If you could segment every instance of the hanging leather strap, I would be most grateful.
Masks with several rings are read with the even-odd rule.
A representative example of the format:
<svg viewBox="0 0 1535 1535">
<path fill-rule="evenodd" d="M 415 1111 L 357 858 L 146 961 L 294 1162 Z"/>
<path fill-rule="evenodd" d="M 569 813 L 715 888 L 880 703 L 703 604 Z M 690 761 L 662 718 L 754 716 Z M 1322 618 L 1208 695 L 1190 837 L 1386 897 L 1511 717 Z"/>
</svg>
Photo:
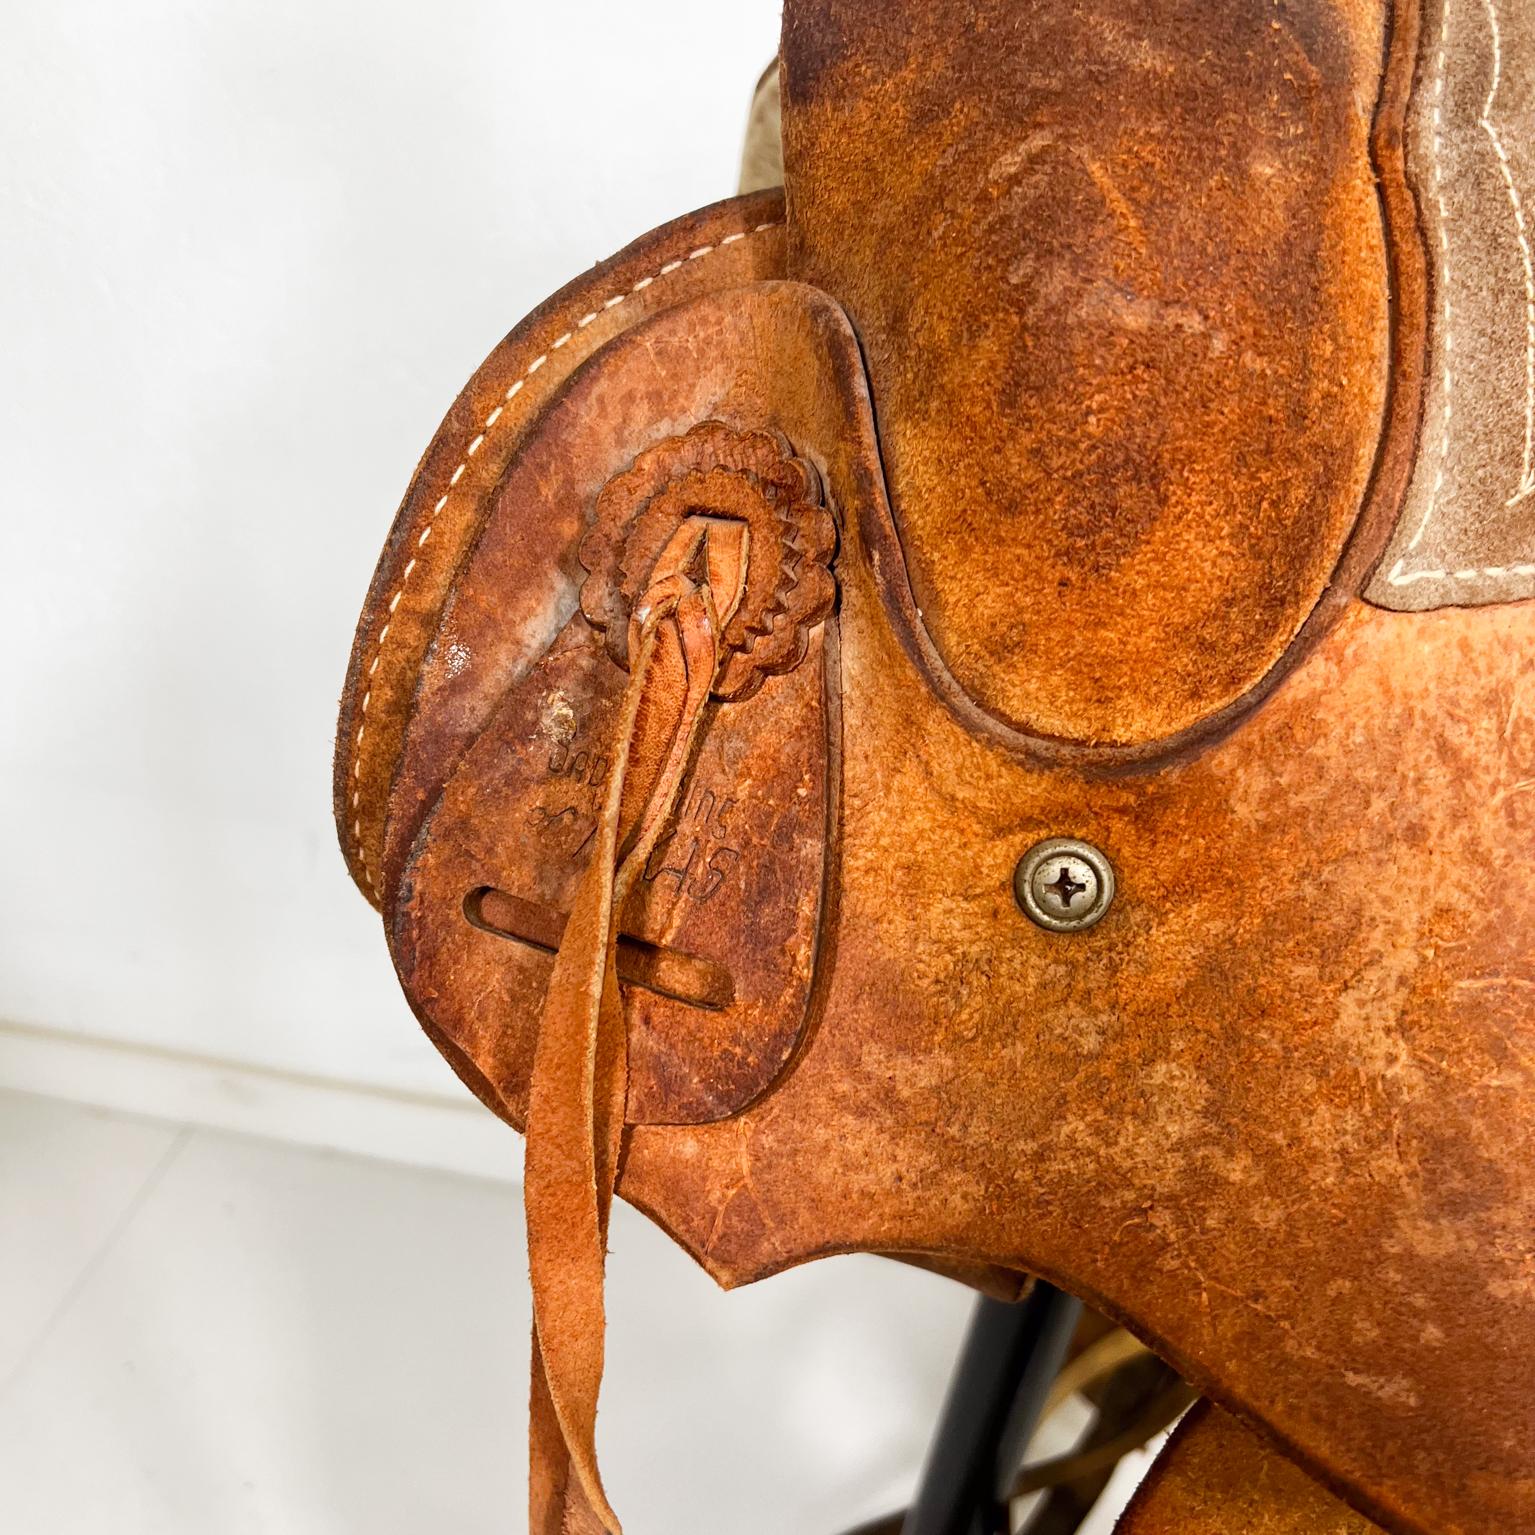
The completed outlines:
<svg viewBox="0 0 1535 1535">
<path fill-rule="evenodd" d="M 744 523 L 690 515 L 665 548 L 629 621 L 629 679 L 617 722 L 607 795 L 551 974 L 534 1055 L 527 1122 L 525 1205 L 534 1315 L 530 1437 L 530 1535 L 619 1535 L 620 1527 L 604 1493 L 596 1462 L 595 1422 L 604 1355 L 604 1271 L 608 1220 L 622 1142 L 627 1092 L 627 1029 L 616 969 L 618 918 L 677 802 L 708 698 L 724 658 L 720 638 L 745 591 L 748 537 Z"/>
</svg>

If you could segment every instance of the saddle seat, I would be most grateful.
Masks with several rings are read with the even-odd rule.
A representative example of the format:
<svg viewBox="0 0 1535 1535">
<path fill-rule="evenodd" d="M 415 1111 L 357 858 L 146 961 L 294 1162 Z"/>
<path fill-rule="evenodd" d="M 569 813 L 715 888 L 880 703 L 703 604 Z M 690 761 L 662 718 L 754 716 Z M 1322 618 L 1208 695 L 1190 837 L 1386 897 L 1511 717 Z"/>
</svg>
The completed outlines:
<svg viewBox="0 0 1535 1535">
<path fill-rule="evenodd" d="M 1280 8 L 1132 0 L 789 0 L 782 61 L 785 189 L 737 197 L 662 227 L 563 290 L 512 331 L 469 382 L 423 459 L 385 547 L 360 623 L 340 719 L 335 784 L 340 842 L 422 1026 L 471 1091 L 529 1138 L 527 1200 L 535 1299 L 533 1534 L 617 1528 L 594 1454 L 607 1208 L 615 1191 L 645 1210 L 727 1286 L 837 1251 L 899 1254 L 1000 1294 L 1045 1277 L 1131 1329 L 1219 1406 L 1182 1430 L 1125 1528 L 1452 1531 L 1535 1529 L 1528 1359 L 1535 1339 L 1535 996 L 1534 593 L 1535 495 L 1504 503 L 1519 447 L 1444 445 L 1447 276 L 1420 216 L 1435 204 L 1433 150 L 1485 142 L 1476 50 L 1408 0 L 1288 0 Z M 1101 920 L 1079 925 L 1069 862 L 1054 927 L 1014 893 L 1030 852 L 1063 839 L 1103 862 Z M 1482 426 L 1501 420 L 1505 294 L 1481 286 L 1457 312 L 1484 352 Z M 1535 83 L 1535 26 L 1499 33 L 1506 78 Z M 1451 192 L 1487 230 L 1508 186 L 1484 175 Z M 1248 1521 L 1249 1472 L 1264 1479 L 1268 1526 Z M 1205 1488 L 1200 1526 L 1177 1490 Z"/>
</svg>

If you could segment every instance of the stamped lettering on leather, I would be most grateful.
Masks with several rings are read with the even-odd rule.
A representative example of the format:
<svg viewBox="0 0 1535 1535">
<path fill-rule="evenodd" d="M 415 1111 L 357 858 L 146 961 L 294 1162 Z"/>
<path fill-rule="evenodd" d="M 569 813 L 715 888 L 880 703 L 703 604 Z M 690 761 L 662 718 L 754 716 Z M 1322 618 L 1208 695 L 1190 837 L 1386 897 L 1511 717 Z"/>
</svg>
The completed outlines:
<svg viewBox="0 0 1535 1535">
<path fill-rule="evenodd" d="M 644 885 L 670 890 L 677 900 L 705 904 L 717 895 L 741 864 L 743 839 L 764 846 L 768 844 L 754 823 L 765 818 L 769 829 L 783 809 L 770 801 L 760 807 L 725 790 L 702 783 L 691 785 L 647 861 L 641 878 Z M 609 752 L 583 744 L 583 733 L 573 729 L 547 744 L 538 739 L 532 748 L 544 763 L 542 795 L 527 811 L 526 823 L 541 856 L 579 867 L 598 828 L 601 799 L 614 762 Z"/>
<path fill-rule="evenodd" d="M 1431 278 L 1425 406 L 1418 455 L 1401 522 L 1366 594 L 1377 605 L 1405 610 L 1505 602 L 1535 595 L 1535 9 L 1525 0 L 1427 0 L 1408 130 L 1408 171 L 1426 232 Z"/>
<path fill-rule="evenodd" d="M 717 793 L 712 789 L 701 785 L 692 791 L 673 823 L 654 849 L 642 876 L 647 886 L 674 881 L 678 892 L 702 905 L 712 900 L 733 876 L 743 856 L 742 848 L 733 844 L 741 840 L 734 815 L 741 807 L 735 798 Z"/>
</svg>

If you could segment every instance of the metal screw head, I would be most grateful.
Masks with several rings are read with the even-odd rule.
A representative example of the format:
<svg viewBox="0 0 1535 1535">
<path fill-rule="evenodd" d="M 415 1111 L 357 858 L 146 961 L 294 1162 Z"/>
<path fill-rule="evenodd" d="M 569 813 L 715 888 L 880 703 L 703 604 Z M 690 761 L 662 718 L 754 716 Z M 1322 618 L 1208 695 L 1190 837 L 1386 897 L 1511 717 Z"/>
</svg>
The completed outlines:
<svg viewBox="0 0 1535 1535">
<path fill-rule="evenodd" d="M 1101 851 L 1086 842 L 1069 838 L 1049 838 L 1033 846 L 1018 863 L 1014 876 L 1014 889 L 1019 905 L 1036 924 L 1050 931 L 1064 933 L 1085 931 L 1102 919 L 1115 895 L 1115 879 L 1112 867 Z"/>
</svg>

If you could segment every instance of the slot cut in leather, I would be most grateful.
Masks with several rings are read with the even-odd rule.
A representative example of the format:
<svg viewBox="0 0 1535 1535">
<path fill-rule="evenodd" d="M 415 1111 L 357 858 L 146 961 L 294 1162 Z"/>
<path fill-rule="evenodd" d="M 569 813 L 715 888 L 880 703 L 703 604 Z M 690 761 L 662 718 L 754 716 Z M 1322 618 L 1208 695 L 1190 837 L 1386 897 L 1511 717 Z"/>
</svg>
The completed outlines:
<svg viewBox="0 0 1535 1535">
<path fill-rule="evenodd" d="M 695 1007 L 720 1008 L 729 1006 L 735 993 L 728 969 L 703 958 L 620 933 L 617 939 L 617 965 L 620 980 Z M 553 912 L 491 887 L 473 890 L 465 899 L 465 917 L 479 929 L 551 954 L 558 952 L 569 915 Z"/>
</svg>

